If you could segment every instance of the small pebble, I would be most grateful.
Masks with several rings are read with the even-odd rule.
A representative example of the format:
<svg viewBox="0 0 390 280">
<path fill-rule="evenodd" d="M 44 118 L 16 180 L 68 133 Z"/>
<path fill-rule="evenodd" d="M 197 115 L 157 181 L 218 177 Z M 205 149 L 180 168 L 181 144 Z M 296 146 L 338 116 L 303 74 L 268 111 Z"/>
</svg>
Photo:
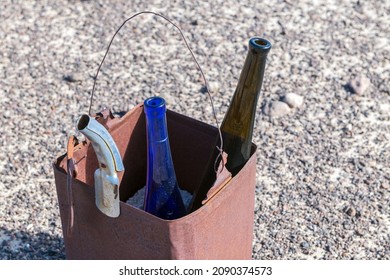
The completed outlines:
<svg viewBox="0 0 390 280">
<path fill-rule="evenodd" d="M 370 85 L 370 80 L 366 77 L 364 75 L 360 75 L 350 81 L 349 85 L 355 94 L 359 95 L 363 95 L 363 93 L 367 90 Z"/>
<path fill-rule="evenodd" d="M 301 248 L 303 253 L 305 254 L 309 254 L 310 245 L 311 244 L 306 241 L 303 241 L 300 245 Z"/>
<path fill-rule="evenodd" d="M 216 81 L 211 82 L 209 84 L 209 88 L 211 92 L 211 93 L 215 93 L 219 92 L 220 88 L 220 83 Z"/>
<path fill-rule="evenodd" d="M 355 208 L 351 206 L 348 206 L 344 208 L 344 211 L 348 216 L 353 217 L 356 215 L 356 210 Z"/>
<path fill-rule="evenodd" d="M 388 190 L 390 190 L 390 185 L 383 183 L 382 183 L 380 187 L 383 189 Z"/>
<path fill-rule="evenodd" d="M 263 110 L 265 114 L 270 116 L 271 117 L 281 117 L 287 115 L 291 110 L 289 106 L 285 103 L 280 101 L 273 101 L 272 103 L 265 106 L 264 110 Z"/>
<path fill-rule="evenodd" d="M 288 93 L 283 97 L 281 101 L 282 101 L 287 104 L 292 108 L 296 108 L 300 107 L 303 103 L 303 97 L 297 94 L 293 93 Z"/>
<path fill-rule="evenodd" d="M 365 231 L 366 230 L 359 228 L 355 230 L 355 233 L 359 236 L 364 236 L 365 235 Z"/>
<path fill-rule="evenodd" d="M 67 74 L 63 76 L 63 80 L 70 83 L 81 82 L 83 79 L 81 74 L 77 73 L 70 73 L 68 74 Z"/>
<path fill-rule="evenodd" d="M 310 248 L 310 244 L 306 241 L 304 241 L 299 245 L 303 248 L 306 249 Z"/>
<path fill-rule="evenodd" d="M 256 252 L 254 253 L 260 252 L 261 248 L 262 248 L 261 244 L 257 243 L 254 245 L 253 251 Z"/>
</svg>

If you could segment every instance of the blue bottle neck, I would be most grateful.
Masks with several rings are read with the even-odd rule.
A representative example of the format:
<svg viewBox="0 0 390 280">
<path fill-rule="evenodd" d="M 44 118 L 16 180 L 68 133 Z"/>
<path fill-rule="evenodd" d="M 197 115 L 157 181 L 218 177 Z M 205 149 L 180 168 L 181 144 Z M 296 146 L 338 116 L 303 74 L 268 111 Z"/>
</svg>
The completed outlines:
<svg viewBox="0 0 390 280">
<path fill-rule="evenodd" d="M 157 97 L 152 97 L 145 100 L 144 105 L 144 110 L 146 118 L 148 132 L 147 130 L 148 140 L 151 145 L 155 143 L 160 143 L 164 142 L 168 140 L 168 134 L 166 120 L 166 108 L 164 99 Z"/>
</svg>

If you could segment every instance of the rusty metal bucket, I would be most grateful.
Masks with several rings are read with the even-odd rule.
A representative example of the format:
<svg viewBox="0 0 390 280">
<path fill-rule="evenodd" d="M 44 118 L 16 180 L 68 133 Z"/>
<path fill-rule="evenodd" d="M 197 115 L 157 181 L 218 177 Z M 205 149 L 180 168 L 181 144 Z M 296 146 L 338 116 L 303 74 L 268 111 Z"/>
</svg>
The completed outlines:
<svg viewBox="0 0 390 280">
<path fill-rule="evenodd" d="M 94 180 L 94 172 L 98 167 L 98 162 L 92 146 L 88 141 L 70 147 L 71 153 L 60 156 L 53 165 L 65 245 L 67 259 L 252 259 L 252 247 L 254 211 L 254 199 L 256 175 L 256 146 L 252 143 L 252 152 L 249 160 L 237 175 L 232 178 L 227 174 L 217 178 L 217 183 L 209 192 L 207 202 L 197 210 L 179 219 L 167 221 L 159 218 L 125 203 L 131 197 L 144 186 L 146 178 L 146 139 L 145 118 L 142 105 L 138 105 L 122 117 L 115 117 L 109 113 L 103 113 L 97 120 L 106 127 L 117 145 L 125 167 L 125 172 L 120 175 L 120 217 L 111 218 L 101 213 L 95 205 Z M 178 181 L 181 187 L 191 193 L 200 182 L 204 167 L 215 147 L 215 140 L 218 136 L 218 128 L 172 111 L 167 110 L 167 119 L 172 155 Z M 69 169 L 69 154 L 72 154 L 75 172 Z"/>
<path fill-rule="evenodd" d="M 239 173 L 223 186 L 221 190 L 204 205 L 194 212 L 177 220 L 167 221 L 140 210 L 124 202 L 144 186 L 146 175 L 146 143 L 145 120 L 141 104 L 121 118 L 110 118 L 102 121 L 109 129 L 120 151 L 126 170 L 120 186 L 120 207 L 121 215 L 117 218 L 110 218 L 101 213 L 96 207 L 94 201 L 93 172 L 99 166 L 91 145 L 83 143 L 76 147 L 73 157 L 76 164 L 77 175 L 73 182 L 73 199 L 68 198 L 67 186 L 66 155 L 59 157 L 53 166 L 63 229 L 68 229 L 70 206 L 68 202 L 73 200 L 74 213 L 74 226 L 72 235 L 68 237 L 67 230 L 63 231 L 67 259 L 250 259 L 252 255 L 253 223 L 254 217 L 254 194 L 256 174 L 256 165 L 255 146 L 253 145 L 251 158 Z M 199 181 L 204 165 L 207 161 L 218 133 L 216 128 L 168 110 L 167 119 L 173 159 L 180 186 L 190 192 Z"/>
</svg>

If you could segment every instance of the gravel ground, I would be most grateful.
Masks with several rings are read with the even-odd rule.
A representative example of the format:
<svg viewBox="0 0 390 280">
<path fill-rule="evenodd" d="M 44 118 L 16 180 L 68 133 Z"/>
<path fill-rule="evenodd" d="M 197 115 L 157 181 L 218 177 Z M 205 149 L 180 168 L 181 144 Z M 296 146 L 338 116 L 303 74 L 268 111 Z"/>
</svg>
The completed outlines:
<svg viewBox="0 0 390 280">
<path fill-rule="evenodd" d="M 115 29 L 129 16 L 141 10 L 159 11 L 180 25 L 209 81 L 218 117 L 222 120 L 236 85 L 246 55 L 248 39 L 256 34 L 272 41 L 257 117 L 253 142 L 258 145 L 257 176 L 253 259 L 390 259 L 390 24 L 390 1 L 319 0 L 281 1 L 244 1 L 222 0 L 211 3 L 200 1 L 111 1 L 107 0 L 89 1 L 22 1 L 0 0 L 0 77 L 1 115 L 0 140 L 0 259 L 65 259 L 60 219 L 51 162 L 64 152 L 68 134 L 75 132 L 75 120 L 83 113 L 87 112 L 94 74 Z M 156 17 L 145 15 L 126 26 L 116 39 L 99 78 L 93 112 L 106 105 L 116 111 L 127 111 L 150 95 L 161 94 L 167 99 L 169 108 L 205 122 L 214 124 L 209 103 L 196 68 L 175 30 Z M 353 89 L 356 83 L 350 81 L 361 76 L 359 89 Z M 291 99 L 295 100 L 292 108 L 285 104 Z"/>
</svg>

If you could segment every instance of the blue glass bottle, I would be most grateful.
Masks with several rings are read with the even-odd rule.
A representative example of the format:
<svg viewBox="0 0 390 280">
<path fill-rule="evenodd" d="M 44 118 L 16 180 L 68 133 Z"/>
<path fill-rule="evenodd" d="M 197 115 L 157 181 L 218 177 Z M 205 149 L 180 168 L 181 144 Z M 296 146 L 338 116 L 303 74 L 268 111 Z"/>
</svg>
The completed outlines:
<svg viewBox="0 0 390 280">
<path fill-rule="evenodd" d="M 170 220 L 179 218 L 185 215 L 186 211 L 177 182 L 170 149 L 166 120 L 166 109 L 165 100 L 160 97 L 152 97 L 144 100 L 144 110 L 146 118 L 147 136 L 147 176 L 145 197 L 144 204 L 144 210 L 163 219 Z"/>
</svg>

